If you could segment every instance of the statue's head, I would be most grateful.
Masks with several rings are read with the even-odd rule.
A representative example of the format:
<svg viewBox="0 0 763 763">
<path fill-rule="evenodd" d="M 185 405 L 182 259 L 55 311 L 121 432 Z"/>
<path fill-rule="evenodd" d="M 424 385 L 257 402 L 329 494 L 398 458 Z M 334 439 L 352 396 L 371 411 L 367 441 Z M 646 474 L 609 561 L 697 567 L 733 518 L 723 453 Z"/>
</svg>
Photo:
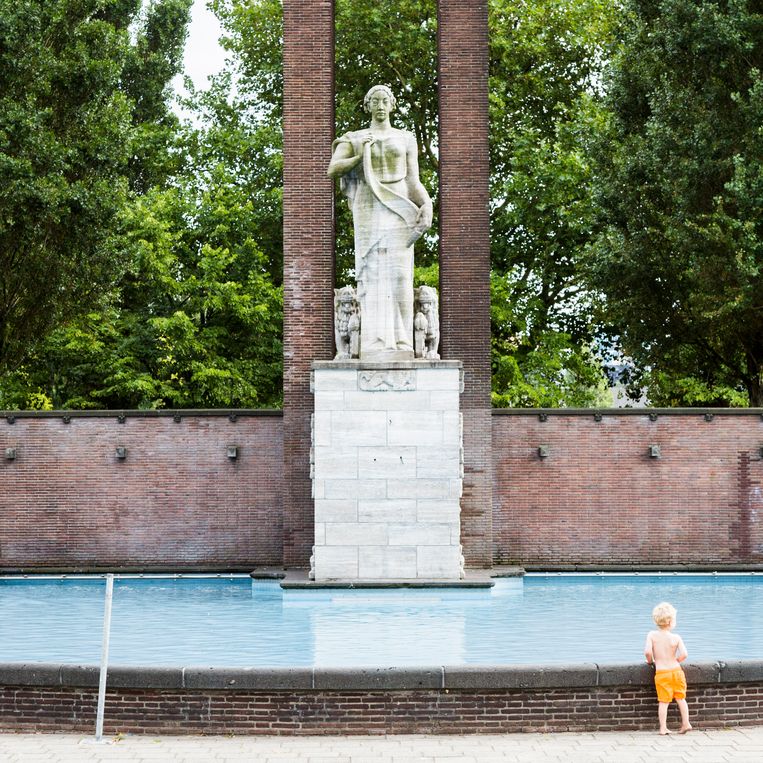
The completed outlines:
<svg viewBox="0 0 763 763">
<path fill-rule="evenodd" d="M 432 287 L 426 286 L 421 286 L 418 290 L 417 299 L 421 309 L 425 312 L 431 311 L 435 306 L 437 302 L 437 292 Z"/>
<path fill-rule="evenodd" d="M 335 290 L 335 308 L 345 313 L 354 311 L 357 299 L 353 288 L 349 286 L 346 286 Z"/>
<path fill-rule="evenodd" d="M 388 103 L 387 113 L 390 113 L 396 109 L 396 99 L 390 88 L 385 85 L 374 85 L 366 94 L 364 100 L 364 109 L 367 113 L 371 113 L 374 99 L 381 97 L 386 98 Z"/>
</svg>

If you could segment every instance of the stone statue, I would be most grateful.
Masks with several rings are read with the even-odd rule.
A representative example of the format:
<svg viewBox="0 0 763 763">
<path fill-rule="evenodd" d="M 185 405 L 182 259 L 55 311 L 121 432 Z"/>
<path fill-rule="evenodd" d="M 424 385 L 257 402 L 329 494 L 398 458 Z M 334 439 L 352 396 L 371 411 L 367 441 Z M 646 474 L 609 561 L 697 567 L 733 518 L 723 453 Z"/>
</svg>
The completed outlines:
<svg viewBox="0 0 763 763">
<path fill-rule="evenodd" d="M 366 360 L 401 360 L 413 358 L 413 244 L 432 224 L 432 201 L 419 179 L 417 144 L 413 133 L 391 127 L 389 114 L 397 107 L 395 98 L 388 86 L 378 85 L 369 90 L 364 99 L 364 107 L 371 117 L 369 128 L 344 134 L 334 141 L 328 175 L 341 178 L 341 189 L 346 196 L 353 214 L 355 246 L 355 266 L 361 317 L 360 358 Z"/>
<path fill-rule="evenodd" d="M 361 323 L 355 289 L 349 286 L 334 290 L 335 324 L 335 337 L 337 352 L 334 360 L 342 360 L 359 357 L 360 333 L 360 327 Z"/>
<path fill-rule="evenodd" d="M 414 320 L 414 351 L 417 358 L 436 360 L 440 359 L 438 352 L 440 338 L 439 325 L 439 316 L 438 293 L 433 287 L 422 286 L 415 290 L 415 306 L 416 312 Z"/>
</svg>

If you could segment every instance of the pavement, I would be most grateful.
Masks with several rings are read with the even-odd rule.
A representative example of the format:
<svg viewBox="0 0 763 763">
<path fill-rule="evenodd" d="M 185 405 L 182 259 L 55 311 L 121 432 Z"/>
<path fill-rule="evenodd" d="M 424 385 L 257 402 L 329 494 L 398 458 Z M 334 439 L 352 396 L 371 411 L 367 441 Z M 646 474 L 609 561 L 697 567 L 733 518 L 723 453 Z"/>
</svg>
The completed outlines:
<svg viewBox="0 0 763 763">
<path fill-rule="evenodd" d="M 133 763 L 289 763 L 293 761 L 308 763 L 485 763 L 649 763 L 662 759 L 683 763 L 760 763 L 763 759 L 763 726 L 724 729 L 696 730 L 684 736 L 661 737 L 651 732 L 540 733 L 460 736 L 451 735 L 337 736 L 276 737 L 272 736 L 207 737 L 197 736 L 130 736 L 106 738 L 98 744 L 93 738 L 72 734 L 0 734 L 0 762 L 5 763 L 95 763 L 117 761 Z"/>
</svg>

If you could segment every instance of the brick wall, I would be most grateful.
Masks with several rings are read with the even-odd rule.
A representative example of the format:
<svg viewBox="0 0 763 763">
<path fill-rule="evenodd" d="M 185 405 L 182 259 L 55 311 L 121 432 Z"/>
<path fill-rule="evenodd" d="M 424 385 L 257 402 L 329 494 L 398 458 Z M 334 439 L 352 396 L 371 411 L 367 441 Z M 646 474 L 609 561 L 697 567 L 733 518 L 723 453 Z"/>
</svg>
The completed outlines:
<svg viewBox="0 0 763 763">
<path fill-rule="evenodd" d="M 15 423 L 0 419 L 0 569 L 38 568 L 85 569 L 105 568 L 182 570 L 249 569 L 256 565 L 281 565 L 285 488 L 281 417 L 239 411 L 233 423 L 224 412 L 212 416 L 183 412 L 178 423 L 169 415 L 151 416 L 128 414 L 120 424 L 119 411 L 96 416 L 72 415 L 68 424 L 60 415 L 16 415 Z M 493 561 L 547 568 L 574 565 L 716 565 L 763 564 L 763 421 L 758 411 L 719 412 L 708 422 L 703 412 L 651 412 L 605 413 L 596 421 L 594 412 L 549 411 L 542 422 L 537 411 L 500 411 L 493 414 Z M 481 521 L 463 513 L 462 535 L 482 537 Z M 313 544 L 313 507 L 297 529 Z M 239 445 L 239 457 L 231 462 L 224 452 L 228 444 Z M 127 447 L 127 458 L 120 462 L 114 451 L 119 444 Z M 649 445 L 659 445 L 661 458 L 650 458 Z M 4 459 L 5 448 L 16 448 L 16 460 Z M 548 458 L 540 459 L 536 449 L 548 445 Z"/>
<path fill-rule="evenodd" d="M 464 425 L 464 492 L 462 504 L 464 554 L 470 566 L 489 566 L 491 559 L 491 522 L 490 353 L 489 279 L 490 253 L 488 205 L 488 99 L 487 4 L 485 0 L 438 0 L 440 190 L 440 275 L 442 358 L 463 361 L 466 389 L 461 400 Z"/>
<path fill-rule="evenodd" d="M 593 411 L 577 414 L 558 410 L 545 414 L 511 411 L 493 415 L 494 467 L 494 560 L 549 567 L 574 564 L 711 564 L 763 563 L 763 422 L 759 411 L 716 412 L 709 421 L 703 411 L 636 411 L 601 415 L 598 422 Z M 649 457 L 649 446 L 660 446 L 660 458 Z M 538 458 L 538 446 L 548 445 L 548 458 Z"/>
<path fill-rule="evenodd" d="M 333 358 L 333 300 L 334 270 L 333 183 L 326 175 L 334 132 L 334 0 L 284 0 L 284 473 L 290 476 L 284 485 L 284 524 L 283 557 L 288 566 L 308 567 L 313 538 L 311 486 L 309 475 L 310 419 L 313 403 L 309 388 L 310 362 Z"/>
<path fill-rule="evenodd" d="M 655 730 L 657 702 L 652 687 L 615 686 L 526 690 L 320 691 L 279 692 L 177 691 L 150 689 L 109 689 L 106 696 L 104 731 L 107 735 L 118 733 L 321 735 L 346 734 L 427 734 L 492 733 L 526 731 L 591 731 L 636 729 Z M 90 732 L 95 728 L 96 689 L 34 686 L 0 686 L 0 729 L 15 731 L 66 731 Z M 763 710 L 763 687 L 760 682 L 692 687 L 687 695 L 695 728 L 759 724 Z M 676 705 L 672 703 L 667 720 L 674 726 L 678 721 Z"/>
<path fill-rule="evenodd" d="M 128 415 L 122 419 L 114 412 L 103 416 L 71 416 L 67 424 L 61 416 L 0 418 L 0 569 L 97 569 L 251 569 L 256 565 L 281 564 L 282 417 L 238 412 L 233 422 L 226 414 L 214 415 L 150 416 Z M 226 456 L 229 444 L 239 447 L 236 460 Z M 118 446 L 127 447 L 126 459 L 120 461 L 115 454 Z M 16 460 L 5 459 L 6 447 L 16 449 Z"/>
</svg>

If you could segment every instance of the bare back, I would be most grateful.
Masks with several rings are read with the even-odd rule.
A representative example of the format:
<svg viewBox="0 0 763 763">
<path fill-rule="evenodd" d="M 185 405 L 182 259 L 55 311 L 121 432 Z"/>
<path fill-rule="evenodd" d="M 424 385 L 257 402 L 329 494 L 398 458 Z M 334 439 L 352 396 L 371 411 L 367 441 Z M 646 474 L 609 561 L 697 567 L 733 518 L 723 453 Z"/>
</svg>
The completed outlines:
<svg viewBox="0 0 763 763">
<path fill-rule="evenodd" d="M 686 659 L 687 653 L 685 646 L 680 636 L 667 629 L 652 630 L 647 635 L 645 647 L 645 656 L 648 663 L 653 663 L 657 671 L 672 670 L 678 667 L 680 662 Z"/>
</svg>

